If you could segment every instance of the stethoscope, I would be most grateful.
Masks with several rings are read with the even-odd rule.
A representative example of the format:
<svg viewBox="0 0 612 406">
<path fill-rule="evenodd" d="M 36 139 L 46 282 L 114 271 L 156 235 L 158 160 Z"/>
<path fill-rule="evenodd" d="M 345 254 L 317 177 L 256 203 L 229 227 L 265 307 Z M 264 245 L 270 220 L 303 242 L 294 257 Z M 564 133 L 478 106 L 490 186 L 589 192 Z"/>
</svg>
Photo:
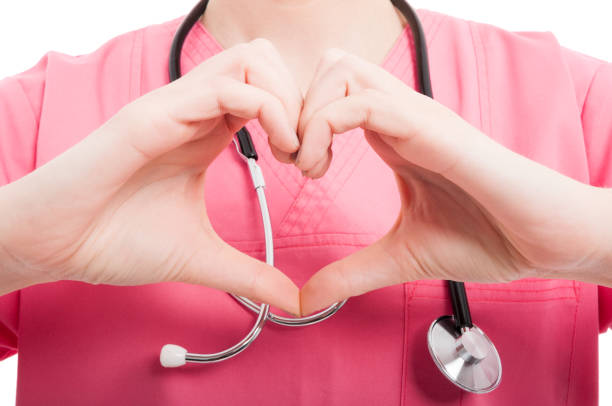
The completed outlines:
<svg viewBox="0 0 612 406">
<path fill-rule="evenodd" d="M 500 357 L 494 345 L 485 333 L 472 323 L 464 282 L 447 281 L 454 315 L 440 317 L 431 324 L 427 336 L 428 349 L 435 363 L 442 373 L 453 383 L 464 390 L 475 393 L 486 393 L 495 389 L 500 383 L 502 371 Z M 160 362 L 165 367 L 177 367 L 188 363 L 212 363 L 226 360 L 240 353 L 253 343 L 261 331 L 266 320 L 283 326 L 296 327 L 316 324 L 332 316 L 345 304 L 346 300 L 334 304 L 324 310 L 310 316 L 295 318 L 281 316 L 271 312 L 267 304 L 258 305 L 249 299 L 241 296 L 231 295 L 240 303 L 258 315 L 253 327 L 242 340 L 233 346 L 217 353 L 203 354 L 191 353 L 179 346 L 171 344 L 164 345 L 160 354 Z M 257 196 L 264 228 L 266 264 L 274 265 L 273 241 L 271 223 L 264 190 L 265 186 L 263 174 L 257 163 L 258 156 L 248 130 L 244 126 L 236 135 L 234 143 L 239 154 L 247 164 Z M 420 21 L 411 6 L 403 0 L 391 0 L 392 4 L 400 10 L 410 25 L 414 40 L 418 71 L 419 91 L 423 94 L 433 98 L 425 38 Z M 172 82 L 181 77 L 180 60 L 181 51 L 186 37 L 205 11 L 209 0 L 201 0 L 186 17 L 178 29 L 171 46 L 169 65 L 169 77 Z"/>
</svg>

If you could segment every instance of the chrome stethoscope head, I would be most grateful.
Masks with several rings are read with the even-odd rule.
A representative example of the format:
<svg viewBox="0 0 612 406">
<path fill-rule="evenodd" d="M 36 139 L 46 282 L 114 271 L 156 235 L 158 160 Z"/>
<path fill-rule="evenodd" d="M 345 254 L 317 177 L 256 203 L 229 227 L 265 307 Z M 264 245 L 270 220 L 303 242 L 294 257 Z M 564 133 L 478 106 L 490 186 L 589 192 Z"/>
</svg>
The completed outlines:
<svg viewBox="0 0 612 406">
<path fill-rule="evenodd" d="M 487 393 L 493 391 L 501 383 L 502 369 L 500 357 L 494 345 L 487 335 L 475 325 L 468 327 L 459 328 L 455 316 L 443 316 L 432 322 L 427 335 L 427 341 L 429 352 L 440 371 L 454 384 L 464 390 L 474 393 Z"/>
</svg>

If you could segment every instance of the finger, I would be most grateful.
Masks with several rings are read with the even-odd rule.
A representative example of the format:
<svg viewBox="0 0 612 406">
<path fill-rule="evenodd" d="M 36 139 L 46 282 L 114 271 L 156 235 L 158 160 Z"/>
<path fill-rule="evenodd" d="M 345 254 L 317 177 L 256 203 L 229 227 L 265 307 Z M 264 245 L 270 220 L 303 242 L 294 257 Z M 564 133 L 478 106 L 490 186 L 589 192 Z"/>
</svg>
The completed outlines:
<svg viewBox="0 0 612 406">
<path fill-rule="evenodd" d="M 303 152 L 301 145 L 296 164 L 301 170 L 308 172 L 325 157 L 326 149 L 331 145 L 332 139 L 329 135 L 323 136 L 319 135 L 316 139 L 312 139 L 306 133 L 306 129 L 314 116 L 322 109 L 329 104 L 351 95 L 359 93 L 366 89 L 373 89 L 385 93 L 391 93 L 404 83 L 380 67 L 367 61 L 338 49 L 331 49 L 326 52 L 318 68 L 318 72 L 305 98 L 304 105 L 298 128 L 298 133 L 301 139 L 301 144 L 306 144 Z M 307 157 L 304 161 L 302 158 L 304 153 Z"/>
<path fill-rule="evenodd" d="M 401 86 L 406 86 L 402 81 L 381 67 L 368 61 L 337 48 L 331 48 L 325 52 L 318 66 L 313 80 L 304 100 L 304 104 L 297 132 L 301 135 L 301 131 L 315 112 L 336 99 L 360 92 L 365 89 L 374 89 L 388 93 L 393 93 Z"/>
<path fill-rule="evenodd" d="M 268 39 L 258 38 L 243 46 L 237 47 L 234 63 L 240 67 L 239 78 L 246 83 L 260 88 L 277 97 L 284 107 L 291 129 L 289 133 L 279 135 L 273 134 L 268 134 L 270 144 L 274 145 L 277 150 L 284 152 L 288 155 L 296 151 L 299 146 L 297 139 L 296 130 L 303 102 L 302 95 L 292 75 L 273 44 Z"/>
<path fill-rule="evenodd" d="M 331 146 L 327 151 L 323 159 L 322 159 L 315 165 L 310 169 L 308 171 L 304 171 L 302 175 L 315 179 L 322 177 L 326 173 L 330 166 L 332 161 L 333 153 Z"/>
<path fill-rule="evenodd" d="M 204 285 L 238 295 L 247 297 L 257 302 L 269 304 L 275 306 L 295 315 L 299 315 L 299 289 L 290 279 L 279 270 L 263 262 L 249 256 L 232 247 L 224 242 L 218 241 L 213 255 L 210 250 L 203 250 L 197 254 L 178 279 L 182 282 Z"/>
<path fill-rule="evenodd" d="M 296 163 L 301 170 L 309 173 L 323 162 L 328 161 L 331 157 L 329 153 L 333 135 L 342 133 L 357 127 L 377 131 L 372 126 L 380 127 L 378 122 L 394 118 L 384 109 L 388 103 L 388 96 L 372 89 L 367 89 L 359 93 L 333 101 L 317 111 L 312 117 L 304 128 L 302 140 Z"/>
<path fill-rule="evenodd" d="M 265 62 L 263 65 L 257 65 L 258 68 L 257 73 L 263 73 L 261 87 L 258 79 L 249 75 L 253 82 L 249 82 L 279 97 L 286 109 L 292 129 L 297 129 L 297 126 L 303 104 L 303 96 L 293 75 L 285 63 L 281 55 L 271 41 L 263 38 L 258 38 L 250 42 L 253 46 L 260 58 L 256 55 L 254 59 Z M 262 55 L 266 60 L 261 59 Z M 275 68 L 270 71 L 270 67 Z"/>
<path fill-rule="evenodd" d="M 346 96 L 346 84 L 344 78 L 339 78 L 337 74 L 333 80 L 324 80 L 322 84 L 322 79 L 346 53 L 346 52 L 336 48 L 331 48 L 325 52 L 318 65 L 304 100 L 297 131 L 301 141 L 304 137 L 303 129 L 309 121 L 314 112 L 323 106 L 333 101 Z"/>
<path fill-rule="evenodd" d="M 380 288 L 404 282 L 406 273 L 401 271 L 398 260 L 394 256 L 386 237 L 367 247 L 360 250 L 341 260 L 334 262 L 318 271 L 302 288 L 300 294 L 301 315 L 311 314 L 336 302 Z"/>
<path fill-rule="evenodd" d="M 192 135 L 185 130 L 181 124 L 176 128 L 151 129 L 146 123 L 136 119 L 143 111 L 148 111 L 152 114 L 165 114 L 154 107 L 135 105 L 121 113 L 102 127 L 102 131 L 95 136 L 86 138 L 78 151 L 73 152 L 76 156 L 86 157 L 87 165 L 99 168 L 101 164 L 105 169 L 105 177 L 112 178 L 112 172 L 117 171 L 119 175 L 130 175 L 139 167 L 164 153 L 174 149 L 192 139 Z M 287 119 L 285 110 L 278 98 L 257 87 L 232 80 L 226 80 L 216 85 L 217 89 L 210 89 L 202 94 L 199 101 L 192 104 L 198 106 L 200 118 L 213 118 L 225 115 L 230 115 L 244 119 L 258 118 L 262 126 L 271 137 L 286 138 L 287 134 L 293 132 Z M 218 138 L 218 146 L 201 159 L 211 161 L 216 156 L 214 152 L 225 145 L 230 140 Z M 108 167 L 107 163 L 110 156 L 117 158 L 122 164 Z M 210 134 L 212 145 L 217 134 Z M 149 103 L 155 103 L 154 99 Z M 99 162 L 95 163 L 96 158 Z"/>
<path fill-rule="evenodd" d="M 269 146 L 272 153 L 275 158 L 279 161 L 285 163 L 293 163 L 294 161 L 290 154 L 279 149 L 273 144 L 270 141 L 270 139 L 268 139 Z"/>
<path fill-rule="evenodd" d="M 278 52 L 269 40 L 263 39 L 256 39 L 248 43 L 239 44 L 225 51 L 215 55 L 196 67 L 179 79 L 166 87 L 170 88 L 174 87 L 175 98 L 167 98 L 175 101 L 166 103 L 167 109 L 171 110 L 174 117 L 183 122 L 191 122 L 202 121 L 202 117 L 199 103 L 201 94 L 219 86 L 219 81 L 224 82 L 229 79 L 252 85 L 266 91 L 279 99 L 285 110 L 286 116 L 290 124 L 291 131 L 280 136 L 269 134 L 271 141 L 278 149 L 290 153 L 296 151 L 299 146 L 295 132 L 302 105 L 302 96 L 293 77 Z"/>
</svg>

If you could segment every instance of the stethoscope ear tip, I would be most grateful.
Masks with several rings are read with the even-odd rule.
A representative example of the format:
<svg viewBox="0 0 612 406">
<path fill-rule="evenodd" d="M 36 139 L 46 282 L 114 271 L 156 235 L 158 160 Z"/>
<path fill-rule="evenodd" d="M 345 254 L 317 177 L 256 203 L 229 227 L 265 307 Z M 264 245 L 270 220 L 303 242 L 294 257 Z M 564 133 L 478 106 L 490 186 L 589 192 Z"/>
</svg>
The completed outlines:
<svg viewBox="0 0 612 406">
<path fill-rule="evenodd" d="M 171 344 L 167 344 L 162 347 L 160 354 L 160 362 L 163 367 L 169 368 L 173 368 L 185 365 L 186 361 L 186 357 L 187 351 L 186 349 L 177 345 Z"/>
</svg>

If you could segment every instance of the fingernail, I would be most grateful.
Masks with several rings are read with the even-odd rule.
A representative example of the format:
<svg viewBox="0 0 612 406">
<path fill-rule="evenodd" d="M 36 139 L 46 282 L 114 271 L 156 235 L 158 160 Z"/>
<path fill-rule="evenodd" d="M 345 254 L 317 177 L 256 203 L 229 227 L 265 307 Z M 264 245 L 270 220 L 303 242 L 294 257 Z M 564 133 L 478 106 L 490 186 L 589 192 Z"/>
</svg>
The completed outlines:
<svg viewBox="0 0 612 406">
<path fill-rule="evenodd" d="M 297 133 L 293 132 L 294 142 L 294 144 L 295 148 L 299 148 L 300 147 L 300 143 L 299 139 L 297 135 Z"/>
<path fill-rule="evenodd" d="M 294 162 L 295 165 L 299 167 L 300 160 L 301 154 L 301 148 L 297 151 L 296 152 L 296 156 Z"/>
<path fill-rule="evenodd" d="M 297 158 L 298 152 L 298 151 L 295 152 L 290 154 L 290 159 L 295 163 Z"/>
<path fill-rule="evenodd" d="M 303 317 L 304 316 L 302 302 L 302 294 L 301 289 L 298 293 L 298 305 L 299 317 Z"/>
</svg>

